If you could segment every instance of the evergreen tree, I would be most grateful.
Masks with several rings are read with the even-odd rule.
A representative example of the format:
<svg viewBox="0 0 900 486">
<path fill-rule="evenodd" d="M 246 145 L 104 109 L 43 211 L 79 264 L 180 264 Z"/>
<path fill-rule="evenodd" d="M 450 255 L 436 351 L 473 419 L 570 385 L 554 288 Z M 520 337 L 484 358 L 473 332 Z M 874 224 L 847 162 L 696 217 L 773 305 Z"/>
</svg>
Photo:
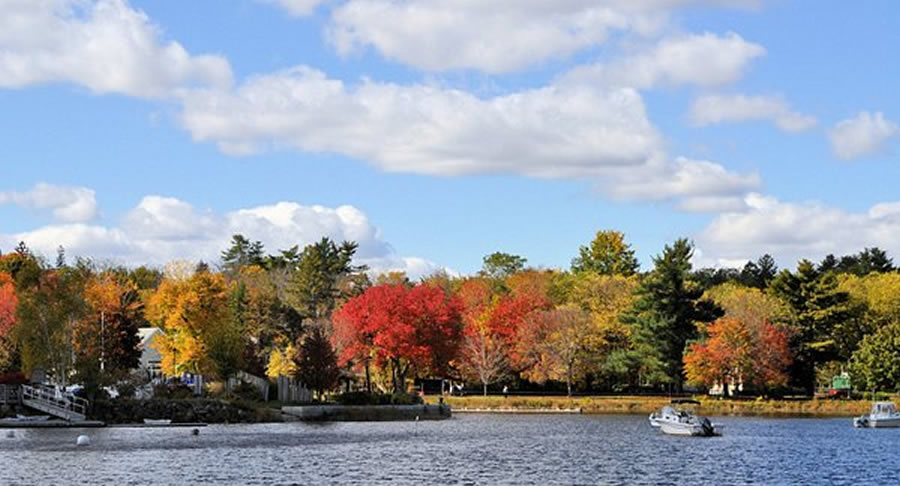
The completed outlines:
<svg viewBox="0 0 900 486">
<path fill-rule="evenodd" d="M 500 252 L 495 252 L 484 257 L 482 269 L 479 273 L 484 276 L 496 279 L 501 279 L 521 271 L 524 267 L 527 261 L 524 257 Z"/>
<path fill-rule="evenodd" d="M 343 294 L 340 284 L 344 278 L 366 270 L 366 266 L 353 266 L 352 260 L 358 246 L 355 242 L 344 242 L 339 246 L 328 238 L 324 238 L 317 243 L 307 246 L 301 253 L 297 267 L 291 278 L 288 290 L 291 305 L 305 318 L 320 318 L 329 316 L 334 309 L 338 300 Z"/>
<path fill-rule="evenodd" d="M 643 279 L 637 292 L 637 297 L 631 309 L 622 316 L 623 322 L 631 326 L 632 345 L 640 358 L 643 378 L 652 382 L 673 384 L 676 390 L 681 390 L 684 382 L 683 359 L 686 344 L 697 337 L 696 322 L 709 322 L 721 316 L 723 311 L 711 301 L 701 300 L 703 289 L 690 279 L 691 265 L 690 260 L 693 254 L 693 246 L 687 239 L 679 239 L 671 246 L 666 246 L 662 254 L 654 258 L 654 269 Z"/>
<path fill-rule="evenodd" d="M 336 354 L 324 332 L 317 326 L 313 326 L 300 345 L 295 361 L 297 369 L 297 378 L 312 390 L 316 391 L 320 401 L 323 397 L 324 392 L 332 389 L 337 386 L 340 375 Z"/>
<path fill-rule="evenodd" d="M 795 386 L 803 387 L 809 395 L 813 394 L 815 386 L 815 368 L 817 364 L 837 359 L 847 360 L 858 344 L 859 336 L 852 330 L 858 309 L 851 305 L 849 294 L 837 290 L 837 280 L 832 272 L 820 273 L 809 260 L 802 260 L 798 265 L 796 274 L 784 269 L 772 283 L 771 291 L 792 309 L 791 321 L 794 332 L 791 343 L 795 357 L 791 370 L 791 383 Z"/>
<path fill-rule="evenodd" d="M 260 241 L 252 242 L 239 233 L 232 236 L 232 243 L 229 249 L 222 252 L 222 258 L 225 270 L 232 275 L 236 275 L 242 267 L 250 265 L 262 265 L 264 249 L 263 245 Z"/>
</svg>

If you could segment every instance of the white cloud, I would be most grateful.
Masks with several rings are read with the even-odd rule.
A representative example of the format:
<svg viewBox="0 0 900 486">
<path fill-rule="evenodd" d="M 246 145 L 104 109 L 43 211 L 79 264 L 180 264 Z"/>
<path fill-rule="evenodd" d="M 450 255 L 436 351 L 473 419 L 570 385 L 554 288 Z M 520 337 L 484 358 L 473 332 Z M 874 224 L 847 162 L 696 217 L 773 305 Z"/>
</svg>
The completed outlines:
<svg viewBox="0 0 900 486">
<path fill-rule="evenodd" d="M 876 154 L 886 149 L 887 142 L 900 133 L 900 128 L 895 122 L 885 119 L 881 112 L 871 113 L 863 111 L 854 118 L 843 120 L 837 123 L 828 133 L 833 150 L 838 157 L 845 160 L 853 159 Z"/>
<path fill-rule="evenodd" d="M 722 166 L 713 162 L 693 160 L 680 157 L 673 162 L 662 160 L 651 160 L 647 165 L 636 170 L 622 170 L 609 180 L 602 183 L 605 192 L 615 198 L 629 200 L 661 200 L 685 198 L 680 204 L 682 209 L 695 211 L 708 210 L 712 201 L 716 201 L 720 204 L 732 200 L 733 196 L 743 194 L 760 186 L 761 182 L 758 174 L 739 174 L 731 172 Z"/>
<path fill-rule="evenodd" d="M 158 196 L 147 196 L 115 226 L 83 224 L 65 224 L 51 225 L 16 234 L 0 234 L 0 248 L 12 248 L 21 240 L 40 254 L 52 255 L 61 244 L 69 255 L 108 259 L 132 265 L 147 264 L 160 265 L 176 260 L 216 262 L 230 243 L 231 235 L 239 233 L 264 243 L 268 251 L 273 253 L 297 245 L 304 246 L 325 237 L 338 241 L 354 241 L 358 243 L 357 262 L 369 265 L 375 271 L 399 270 L 408 272 L 413 278 L 431 273 L 441 267 L 422 258 L 399 256 L 362 211 L 352 206 L 330 208 L 316 205 L 306 206 L 291 202 L 241 209 L 221 214 L 210 211 L 199 211 L 189 204 L 178 199 Z"/>
<path fill-rule="evenodd" d="M 700 126 L 729 122 L 735 122 L 751 120 L 772 120 L 783 132 L 800 132 L 814 128 L 818 122 L 815 117 L 794 112 L 786 101 L 776 96 L 716 95 L 704 95 L 695 100 L 690 112 L 690 118 L 693 124 Z"/>
<path fill-rule="evenodd" d="M 235 91 L 206 90 L 194 92 L 185 98 L 182 122 L 197 141 L 215 141 L 223 151 L 240 154 L 270 147 L 287 147 L 309 152 L 334 152 L 360 159 L 387 171 L 449 176 L 482 173 L 512 173 L 542 177 L 568 177 L 595 174 L 611 166 L 640 165 L 661 147 L 661 138 L 647 118 L 642 96 L 630 89 L 603 91 L 577 87 L 563 88 L 553 86 L 484 99 L 462 91 L 426 85 L 402 85 L 366 81 L 352 88 L 311 68 L 302 67 L 252 79 Z"/>
<path fill-rule="evenodd" d="M 711 33 L 683 35 L 664 39 L 651 48 L 609 64 L 598 64 L 581 66 L 564 75 L 562 79 L 567 82 L 598 83 L 609 86 L 621 86 L 645 89 L 661 84 L 666 85 L 694 84 L 702 86 L 715 86 L 734 82 L 743 75 L 751 61 L 765 54 L 766 50 L 760 45 L 746 41 L 734 32 L 721 37 Z"/>
<path fill-rule="evenodd" d="M 746 197 L 747 211 L 721 214 L 697 236 L 698 247 L 702 249 L 705 263 L 754 260 L 764 253 L 772 254 L 785 267 L 790 267 L 800 258 L 818 260 L 828 254 L 842 255 L 857 252 L 866 247 L 878 246 L 896 255 L 900 252 L 900 243 L 896 237 L 900 232 L 900 202 L 891 202 L 875 205 L 867 212 L 851 212 L 814 202 L 793 203 L 783 202 L 771 197 L 752 194 Z"/>
<path fill-rule="evenodd" d="M 232 77 L 228 61 L 219 56 L 192 56 L 177 42 L 164 42 L 160 31 L 143 12 L 131 8 L 126 0 L 4 0 L 0 5 L 0 87 L 17 88 L 39 83 L 66 82 L 82 86 L 96 93 L 115 93 L 141 97 L 166 97 L 177 89 L 189 86 L 229 86 Z"/>
<path fill-rule="evenodd" d="M 258 0 L 263 2 L 277 5 L 285 10 L 293 16 L 299 17 L 309 15 L 320 5 L 328 1 L 329 0 Z"/>
<path fill-rule="evenodd" d="M 596 182 L 604 192 L 623 199 L 638 198 L 663 199 L 696 195 L 723 195 L 758 186 L 758 176 L 733 174 L 715 163 L 667 159 L 663 152 L 664 141 L 647 117 L 642 97 L 633 88 L 600 89 L 582 85 L 549 86 L 483 99 L 466 92 L 427 85 L 402 85 L 366 81 L 351 87 L 305 66 L 286 71 L 253 78 L 233 91 L 199 90 L 185 95 L 181 122 L 197 141 L 213 141 L 226 153 L 241 155 L 272 148 L 335 153 L 363 160 L 385 171 L 447 176 L 493 173 L 505 173 L 544 178 L 577 178 Z"/>
<path fill-rule="evenodd" d="M 0 192 L 0 205 L 11 204 L 29 209 L 50 210 L 56 219 L 67 222 L 85 222 L 94 219 L 97 215 L 97 204 L 94 190 L 82 187 L 60 186 L 44 183 L 38 183 L 30 191 L 22 192 L 12 191 Z"/>
<path fill-rule="evenodd" d="M 340 53 L 345 54 L 364 47 L 372 47 L 389 59 L 429 71 L 474 69 L 490 73 L 500 73 L 519 70 L 553 59 L 568 56 L 588 47 L 604 43 L 612 31 L 626 31 L 646 34 L 655 32 L 662 26 L 670 9 L 693 3 L 703 3 L 728 6 L 749 6 L 757 3 L 740 0 L 705 1 L 683 0 L 553 0 L 349 0 L 333 11 L 330 38 Z"/>
</svg>

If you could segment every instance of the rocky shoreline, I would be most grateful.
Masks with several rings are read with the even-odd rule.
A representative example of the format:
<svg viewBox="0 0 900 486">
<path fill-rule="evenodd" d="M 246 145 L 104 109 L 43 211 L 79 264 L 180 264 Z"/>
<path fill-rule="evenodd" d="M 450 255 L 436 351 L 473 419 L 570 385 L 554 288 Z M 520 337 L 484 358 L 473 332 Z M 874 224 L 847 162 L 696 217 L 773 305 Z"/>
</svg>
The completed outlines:
<svg viewBox="0 0 900 486">
<path fill-rule="evenodd" d="M 144 419 L 169 419 L 174 423 L 244 423 L 277 422 L 281 421 L 279 412 L 275 410 L 251 408 L 230 402 L 210 399 L 116 399 L 107 401 L 99 401 L 93 404 L 90 415 L 92 419 L 102 421 L 110 425 L 119 424 L 142 423 Z"/>
</svg>

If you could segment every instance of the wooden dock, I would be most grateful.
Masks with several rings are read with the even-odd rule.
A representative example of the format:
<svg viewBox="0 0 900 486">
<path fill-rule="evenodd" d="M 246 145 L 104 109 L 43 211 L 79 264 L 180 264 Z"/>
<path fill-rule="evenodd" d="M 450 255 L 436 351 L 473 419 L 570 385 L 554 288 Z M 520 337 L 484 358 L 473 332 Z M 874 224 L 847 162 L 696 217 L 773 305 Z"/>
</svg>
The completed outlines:
<svg viewBox="0 0 900 486">
<path fill-rule="evenodd" d="M 42 421 L 18 421 L 14 419 L 5 419 L 0 421 L 0 429 L 48 429 L 71 428 L 99 428 L 106 427 L 105 423 L 101 421 L 93 421 L 89 420 L 79 421 L 50 420 Z"/>
</svg>

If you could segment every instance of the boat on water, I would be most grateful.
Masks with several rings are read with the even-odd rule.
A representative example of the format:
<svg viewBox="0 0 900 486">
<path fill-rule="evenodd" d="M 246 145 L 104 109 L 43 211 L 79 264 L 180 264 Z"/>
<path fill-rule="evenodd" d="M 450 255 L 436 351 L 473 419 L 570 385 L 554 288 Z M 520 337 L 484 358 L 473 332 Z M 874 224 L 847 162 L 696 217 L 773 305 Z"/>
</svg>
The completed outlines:
<svg viewBox="0 0 900 486">
<path fill-rule="evenodd" d="M 723 427 L 721 424 L 714 424 L 708 418 L 696 415 L 694 411 L 684 405 L 700 405 L 700 402 L 692 400 L 672 400 L 673 406 L 666 406 L 649 416 L 650 426 L 659 428 L 662 433 L 673 435 L 708 437 L 721 435 Z"/>
<path fill-rule="evenodd" d="M 144 419 L 143 421 L 145 425 L 167 425 L 171 424 L 171 419 Z"/>
<path fill-rule="evenodd" d="M 877 402 L 872 405 L 871 413 L 854 418 L 854 426 L 860 428 L 891 428 L 900 427 L 900 412 L 898 412 L 893 402 Z"/>
</svg>

